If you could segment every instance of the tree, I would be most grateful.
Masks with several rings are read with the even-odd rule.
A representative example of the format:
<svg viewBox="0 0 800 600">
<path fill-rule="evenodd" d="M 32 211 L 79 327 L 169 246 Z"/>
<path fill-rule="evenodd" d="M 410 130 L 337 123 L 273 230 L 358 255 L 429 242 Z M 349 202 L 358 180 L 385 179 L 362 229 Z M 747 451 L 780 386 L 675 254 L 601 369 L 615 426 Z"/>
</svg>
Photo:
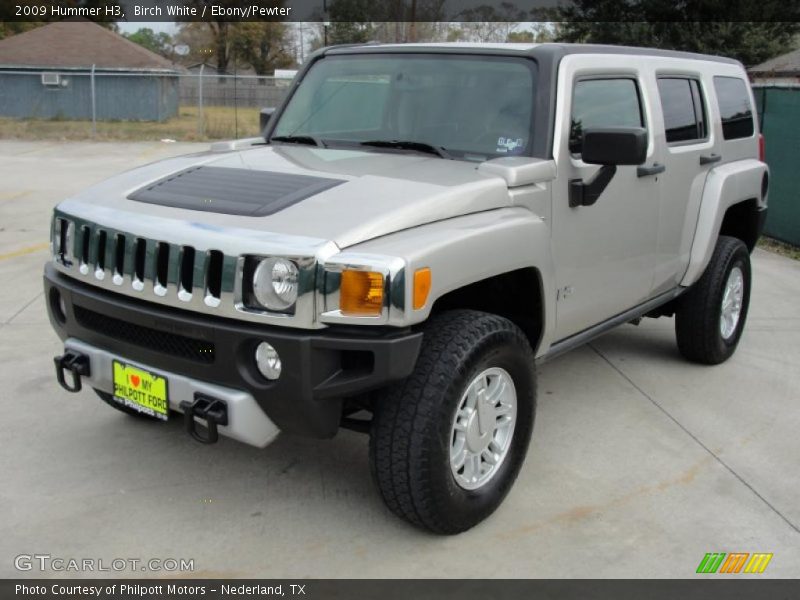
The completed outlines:
<svg viewBox="0 0 800 600">
<path fill-rule="evenodd" d="M 219 74 L 226 74 L 231 57 L 231 42 L 228 36 L 231 23 L 220 19 L 206 22 L 205 24 L 208 28 L 212 38 L 217 65 L 217 70 Z"/>
<path fill-rule="evenodd" d="M 561 21 L 558 34 L 559 42 L 603 43 L 653 47 L 730 56 L 750 67 L 792 49 L 795 36 L 800 32 L 800 3 L 786 3 L 781 0 L 761 0 L 757 3 L 745 0 L 697 0 L 690 2 L 679 0 L 632 0 L 622 3 L 611 0 L 572 0 L 572 4 L 559 9 L 557 20 Z M 717 21 L 721 17 L 727 21 Z"/>
<path fill-rule="evenodd" d="M 46 24 L 43 22 L 16 22 L 0 21 L 0 40 L 17 34 L 22 33 Z"/>
<path fill-rule="evenodd" d="M 233 24 L 221 16 L 204 21 L 184 24 L 184 27 L 189 28 L 196 26 L 205 29 L 209 37 L 209 42 L 216 60 L 216 67 L 219 74 L 226 74 L 232 57 L 232 40 L 229 34 Z M 219 6 L 223 8 L 240 8 L 242 4 L 241 0 L 190 0 L 191 4 L 199 8 L 201 13 L 205 10 L 210 14 L 212 6 Z"/>
<path fill-rule="evenodd" d="M 328 27 L 327 36 L 327 45 L 348 44 L 352 44 L 365 43 L 374 39 L 374 25 L 370 22 L 335 21 Z"/>
<path fill-rule="evenodd" d="M 211 58 L 215 60 L 218 74 L 227 74 L 232 61 L 248 64 L 259 74 L 265 74 L 277 68 L 292 65 L 294 61 L 289 46 L 286 25 L 280 22 L 260 21 L 231 22 L 221 16 L 201 22 L 190 22 L 182 23 L 177 38 L 178 42 L 190 47 L 189 57 L 205 62 Z M 208 10 L 212 5 L 227 8 L 241 7 L 243 3 L 239 0 L 189 0 L 199 8 Z M 283 4 L 282 0 L 274 0 L 271 4 L 278 7 Z"/>
<path fill-rule="evenodd" d="M 129 34 L 125 34 L 125 37 L 131 41 L 138 44 L 155 53 L 171 59 L 174 54 L 174 46 L 172 37 L 166 32 L 155 33 L 151 28 L 139 28 L 136 32 Z"/>
<path fill-rule="evenodd" d="M 550 23 L 533 23 L 531 29 L 524 29 L 510 32 L 505 41 L 519 43 L 541 43 L 552 42 L 556 36 L 556 29 L 554 25 Z"/>
<path fill-rule="evenodd" d="M 501 2 L 498 8 L 487 5 L 482 5 L 461 11 L 458 16 L 464 20 L 453 29 L 448 37 L 448 41 L 489 42 L 505 42 L 520 22 L 526 20 L 526 13 L 519 9 L 513 2 Z"/>
<path fill-rule="evenodd" d="M 235 57 L 251 66 L 258 75 L 270 75 L 277 68 L 283 68 L 293 66 L 295 61 L 289 46 L 286 26 L 282 23 L 261 21 L 237 23 L 232 29 L 231 36 Z"/>
<path fill-rule="evenodd" d="M 384 7 L 370 0 L 330 0 L 328 4 L 328 14 L 324 16 L 325 20 L 332 22 L 323 33 L 323 37 L 319 46 L 328 45 L 359 43 L 364 43 L 374 39 L 374 21 L 379 20 L 376 9 Z"/>
<path fill-rule="evenodd" d="M 185 45 L 189 50 L 185 56 L 181 57 L 181 61 L 187 64 L 202 63 L 214 60 L 215 54 L 214 42 L 210 30 L 205 23 L 199 22 L 185 22 L 180 24 L 177 32 L 174 37 L 176 44 Z"/>
<path fill-rule="evenodd" d="M 188 45 L 189 51 L 186 60 L 194 62 L 215 62 L 219 73 L 224 74 L 228 72 L 232 63 L 239 65 L 250 65 L 258 75 L 271 75 L 274 69 L 290 67 L 296 63 L 288 28 L 284 23 L 263 21 L 241 22 L 224 22 L 195 22 L 182 23 L 179 31 L 175 38 L 175 43 Z"/>
<path fill-rule="evenodd" d="M 199 62 L 206 62 L 213 59 L 218 73 L 222 75 L 228 73 L 229 66 L 234 56 L 233 44 L 234 40 L 231 31 L 237 24 L 220 19 L 198 22 L 182 23 L 176 41 L 189 47 L 188 57 Z"/>
<path fill-rule="evenodd" d="M 513 31 L 508 34 L 506 41 L 512 43 L 534 43 L 534 32 L 527 30 L 523 30 L 521 31 Z"/>
</svg>

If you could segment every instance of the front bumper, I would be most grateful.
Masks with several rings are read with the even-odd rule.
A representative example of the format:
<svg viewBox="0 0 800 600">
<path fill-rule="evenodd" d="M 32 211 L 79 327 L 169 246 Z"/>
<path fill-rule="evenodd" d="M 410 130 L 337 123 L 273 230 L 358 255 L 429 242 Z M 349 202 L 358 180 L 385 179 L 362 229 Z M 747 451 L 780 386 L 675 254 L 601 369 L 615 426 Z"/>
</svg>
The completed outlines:
<svg viewBox="0 0 800 600">
<path fill-rule="evenodd" d="M 152 365 L 134 364 L 140 368 L 167 378 L 169 387 L 169 404 L 172 411 L 184 412 L 179 403 L 185 400 L 194 398 L 196 393 L 222 400 L 226 403 L 229 420 L 227 424 L 218 428 L 220 434 L 257 447 L 264 447 L 274 440 L 280 431 L 276 425 L 270 420 L 252 396 L 244 390 L 233 389 L 197 380 L 170 372 L 164 372 Z M 97 390 L 113 395 L 114 389 L 112 362 L 121 356 L 69 337 L 64 344 L 65 352 L 71 352 L 87 358 L 90 365 L 89 374 L 84 376 L 84 383 Z"/>
<path fill-rule="evenodd" d="M 407 377 L 414 368 L 422 340 L 420 332 L 352 328 L 345 330 L 304 331 L 264 326 L 163 307 L 100 290 L 63 275 L 48 262 L 44 274 L 44 284 L 50 321 L 61 339 L 93 348 L 166 374 L 247 393 L 280 431 L 320 438 L 332 437 L 337 431 L 341 418 L 343 400 Z M 257 370 L 254 359 L 255 349 L 260 341 L 267 341 L 278 351 L 282 362 L 282 374 L 275 382 L 263 378 Z M 59 307 L 59 297 L 63 300 L 64 315 Z M 175 397 L 175 402 L 192 399 Z"/>
</svg>

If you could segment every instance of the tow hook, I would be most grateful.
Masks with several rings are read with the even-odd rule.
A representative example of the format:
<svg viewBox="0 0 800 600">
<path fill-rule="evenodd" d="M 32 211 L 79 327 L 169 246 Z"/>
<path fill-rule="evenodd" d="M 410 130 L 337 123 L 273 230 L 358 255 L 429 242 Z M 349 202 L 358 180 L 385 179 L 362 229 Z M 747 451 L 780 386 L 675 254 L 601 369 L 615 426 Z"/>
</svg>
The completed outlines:
<svg viewBox="0 0 800 600">
<path fill-rule="evenodd" d="M 90 376 L 90 362 L 88 357 L 71 351 L 66 351 L 63 355 L 54 357 L 57 380 L 61 387 L 70 392 L 75 393 L 79 392 L 82 388 L 81 376 Z M 64 370 L 68 370 L 71 374 L 71 385 L 68 384 L 65 377 Z"/>
<path fill-rule="evenodd" d="M 195 393 L 193 402 L 183 401 L 179 404 L 184 413 L 184 422 L 186 430 L 192 438 L 201 443 L 212 444 L 218 442 L 218 425 L 226 426 L 228 422 L 227 404 L 225 401 L 201 394 Z M 206 421 L 207 434 L 202 436 L 198 430 L 195 417 Z"/>
</svg>

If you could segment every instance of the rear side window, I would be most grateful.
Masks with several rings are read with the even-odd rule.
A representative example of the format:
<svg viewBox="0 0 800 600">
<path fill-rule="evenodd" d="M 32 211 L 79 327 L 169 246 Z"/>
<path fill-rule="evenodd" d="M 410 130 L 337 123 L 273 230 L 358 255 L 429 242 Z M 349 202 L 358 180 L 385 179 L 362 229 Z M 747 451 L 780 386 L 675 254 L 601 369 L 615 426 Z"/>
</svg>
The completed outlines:
<svg viewBox="0 0 800 600">
<path fill-rule="evenodd" d="M 746 84 L 742 79 L 734 77 L 714 76 L 714 83 L 722 122 L 723 136 L 726 140 L 749 137 L 753 135 L 754 131 L 753 113 Z"/>
<path fill-rule="evenodd" d="M 666 139 L 668 143 L 687 142 L 702 140 L 707 137 L 705 113 L 699 84 L 697 80 L 686 78 L 658 78 L 658 85 L 665 125 Z"/>
<path fill-rule="evenodd" d="M 573 99 L 569 147 L 570 153 L 581 154 L 582 133 L 584 129 L 599 127 L 643 127 L 643 117 L 637 85 L 634 79 L 626 78 L 606 78 L 602 79 L 582 80 L 575 82 Z"/>
</svg>

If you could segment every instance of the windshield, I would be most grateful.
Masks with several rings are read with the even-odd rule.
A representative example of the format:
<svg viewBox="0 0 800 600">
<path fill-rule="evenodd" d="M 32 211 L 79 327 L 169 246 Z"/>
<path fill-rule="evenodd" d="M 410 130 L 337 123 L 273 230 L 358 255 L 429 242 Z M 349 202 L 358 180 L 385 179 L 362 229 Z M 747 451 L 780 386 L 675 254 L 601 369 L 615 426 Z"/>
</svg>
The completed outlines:
<svg viewBox="0 0 800 600">
<path fill-rule="evenodd" d="M 330 56 L 316 62 L 304 77 L 272 133 L 272 137 L 299 143 L 352 146 L 367 143 L 364 147 L 410 151 L 435 150 L 440 156 L 484 161 L 499 156 L 529 154 L 531 142 L 533 100 L 536 82 L 536 63 L 526 58 L 453 55 L 375 54 L 366 56 Z"/>
</svg>

